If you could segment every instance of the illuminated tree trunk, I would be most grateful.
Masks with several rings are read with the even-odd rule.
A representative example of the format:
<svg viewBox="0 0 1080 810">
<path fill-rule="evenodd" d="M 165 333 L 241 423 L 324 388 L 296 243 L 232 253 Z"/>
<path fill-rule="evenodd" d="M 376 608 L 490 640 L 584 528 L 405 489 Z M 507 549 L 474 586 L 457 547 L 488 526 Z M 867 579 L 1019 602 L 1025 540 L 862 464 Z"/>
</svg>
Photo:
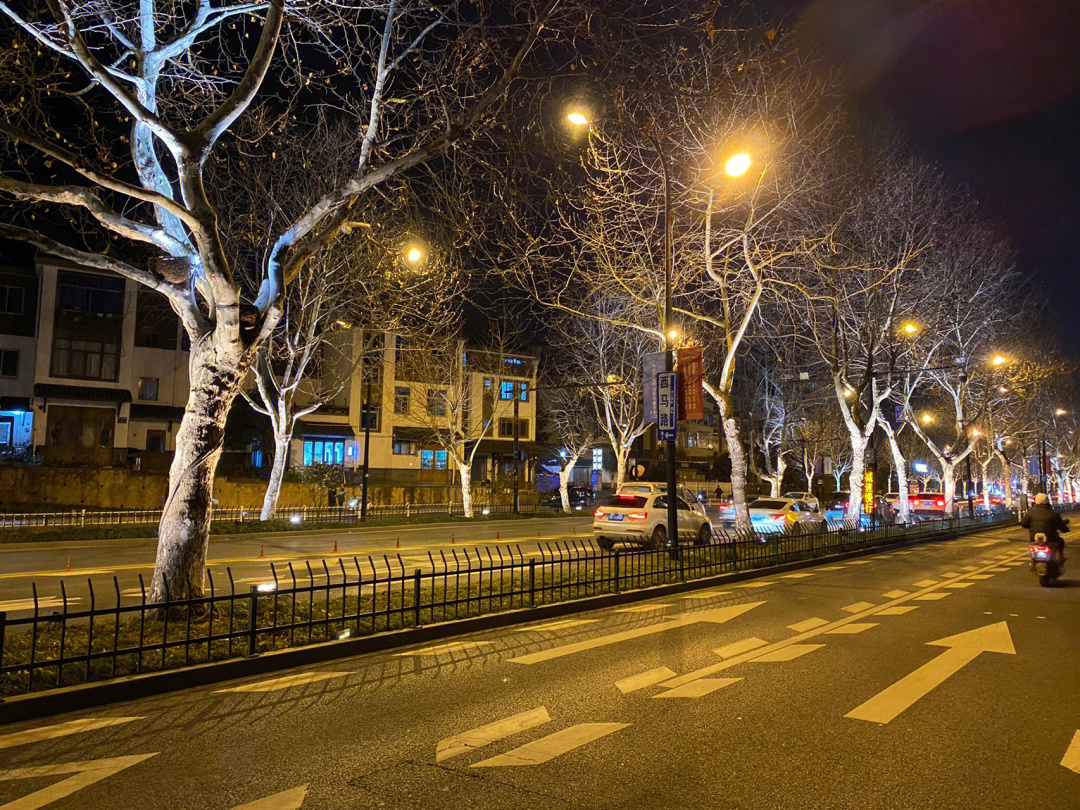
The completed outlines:
<svg viewBox="0 0 1080 810">
<path fill-rule="evenodd" d="M 471 490 L 471 469 L 469 464 L 465 462 L 458 462 L 458 467 L 462 497 L 463 512 L 466 518 L 471 518 L 474 516 Z"/>
<path fill-rule="evenodd" d="M 956 515 L 955 497 L 955 462 L 948 462 L 942 461 L 942 488 L 944 497 L 946 504 L 946 513 L 950 516 Z"/>
<path fill-rule="evenodd" d="M 731 464 L 731 478 L 732 502 L 734 507 L 737 529 L 750 529 L 751 525 L 748 512 L 746 492 L 746 479 L 747 461 L 737 422 L 731 412 L 730 396 L 718 391 L 714 398 L 718 406 Z"/>
<path fill-rule="evenodd" d="M 260 520 L 265 521 L 270 520 L 274 517 L 280 496 L 281 485 L 287 465 L 289 448 L 292 437 L 291 433 L 275 433 L 274 456 L 268 483 L 264 496 L 264 501 L 260 515 Z"/>
<path fill-rule="evenodd" d="M 910 522 L 911 514 L 906 460 L 900 448 L 892 425 L 883 419 L 880 423 L 889 443 L 890 450 L 897 476 L 898 484 L 898 511 L 900 521 L 904 523 Z"/>
<path fill-rule="evenodd" d="M 568 512 L 571 510 L 568 491 L 570 477 L 574 467 L 578 460 L 578 456 L 572 456 L 565 459 L 559 473 L 559 488 L 562 512 Z"/>
<path fill-rule="evenodd" d="M 865 473 L 865 456 L 868 440 L 860 431 L 852 431 L 850 437 L 853 456 L 851 469 L 848 477 L 850 495 L 846 515 L 846 520 L 860 522 L 863 510 L 863 484 Z"/>
</svg>

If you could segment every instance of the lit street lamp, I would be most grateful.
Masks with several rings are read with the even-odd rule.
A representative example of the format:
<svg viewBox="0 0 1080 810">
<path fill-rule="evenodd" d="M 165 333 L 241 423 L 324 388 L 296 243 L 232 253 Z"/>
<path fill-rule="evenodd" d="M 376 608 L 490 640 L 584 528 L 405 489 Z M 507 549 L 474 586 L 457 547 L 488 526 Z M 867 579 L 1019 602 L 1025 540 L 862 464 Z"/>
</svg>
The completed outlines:
<svg viewBox="0 0 1080 810">
<path fill-rule="evenodd" d="M 730 177 L 741 177 L 749 170 L 752 164 L 751 156 L 745 152 L 740 152 L 733 155 L 726 160 L 723 168 L 724 174 Z"/>
</svg>

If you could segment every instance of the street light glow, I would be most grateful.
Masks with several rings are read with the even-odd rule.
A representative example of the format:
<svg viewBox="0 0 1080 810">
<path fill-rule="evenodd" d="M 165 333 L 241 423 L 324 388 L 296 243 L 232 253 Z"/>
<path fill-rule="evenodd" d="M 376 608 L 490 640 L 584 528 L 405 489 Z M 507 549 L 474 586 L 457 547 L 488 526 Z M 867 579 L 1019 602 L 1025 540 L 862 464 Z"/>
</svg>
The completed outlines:
<svg viewBox="0 0 1080 810">
<path fill-rule="evenodd" d="M 407 248 L 405 256 L 408 262 L 412 264 L 417 264 L 424 258 L 423 250 L 417 245 L 412 245 Z"/>
<path fill-rule="evenodd" d="M 1006 362 L 1006 358 L 1003 355 L 997 354 L 992 359 L 992 365 L 996 367 L 1002 365 Z"/>
<path fill-rule="evenodd" d="M 919 327 L 915 322 L 911 321 L 907 321 L 902 327 L 904 332 L 909 335 L 914 335 L 919 331 Z"/>
<path fill-rule="evenodd" d="M 673 343 L 677 340 L 680 335 L 679 330 L 672 328 L 667 331 L 667 337 L 669 341 Z"/>
<path fill-rule="evenodd" d="M 843 392 L 844 397 L 849 399 L 854 395 L 854 391 L 850 388 L 845 388 Z"/>
<path fill-rule="evenodd" d="M 934 420 L 933 415 L 929 413 L 925 413 L 921 415 L 921 420 L 924 425 L 930 425 Z"/>
<path fill-rule="evenodd" d="M 1058 416 L 1063 416 L 1066 414 L 1066 410 L 1061 408 L 1057 408 L 1055 411 L 1055 415 Z"/>
<path fill-rule="evenodd" d="M 578 110 L 573 110 L 568 113 L 566 117 L 569 123 L 576 126 L 588 126 L 589 121 L 585 114 Z"/>
<path fill-rule="evenodd" d="M 750 155 L 745 152 L 739 152 L 727 159 L 724 165 L 724 173 L 730 177 L 739 177 L 743 175 L 750 169 L 752 162 Z"/>
</svg>

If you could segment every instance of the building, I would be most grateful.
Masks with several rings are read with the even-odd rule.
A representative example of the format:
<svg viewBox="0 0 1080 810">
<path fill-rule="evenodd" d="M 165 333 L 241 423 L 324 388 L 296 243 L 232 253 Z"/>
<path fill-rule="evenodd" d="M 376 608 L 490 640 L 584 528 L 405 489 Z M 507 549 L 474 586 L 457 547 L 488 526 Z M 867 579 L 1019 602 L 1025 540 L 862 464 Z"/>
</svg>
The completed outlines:
<svg viewBox="0 0 1080 810">
<path fill-rule="evenodd" d="M 106 465 L 127 464 L 141 469 L 167 468 L 187 396 L 187 352 L 177 316 L 162 296 L 122 277 L 81 267 L 57 258 L 40 255 L 33 269 L 5 269 L 0 276 L 5 310 L 0 346 L 4 368 L 0 398 L 0 420 L 11 428 L 11 445 L 30 447 L 48 463 Z M 0 440 L 9 430 L 0 426 Z"/>
</svg>

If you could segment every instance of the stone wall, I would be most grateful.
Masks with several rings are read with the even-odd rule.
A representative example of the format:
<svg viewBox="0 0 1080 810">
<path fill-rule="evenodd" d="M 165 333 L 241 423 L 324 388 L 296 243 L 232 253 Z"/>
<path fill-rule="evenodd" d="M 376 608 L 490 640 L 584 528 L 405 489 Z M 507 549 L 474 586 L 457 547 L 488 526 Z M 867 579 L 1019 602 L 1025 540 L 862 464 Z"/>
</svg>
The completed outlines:
<svg viewBox="0 0 1080 810">
<path fill-rule="evenodd" d="M 17 512 L 22 507 L 33 507 L 36 512 L 43 507 L 110 509 L 161 509 L 166 498 L 168 481 L 166 474 L 135 472 L 121 468 L 88 468 L 33 466 L 0 466 L 0 511 Z M 444 503 L 460 501 L 460 489 L 456 486 L 404 486 L 374 485 L 369 488 L 369 503 L 373 505 L 399 505 L 407 503 Z M 265 489 L 264 480 L 219 477 L 215 484 L 214 496 L 219 506 L 254 508 L 261 506 Z M 325 491 L 317 494 L 297 482 L 284 482 L 279 503 L 281 508 L 328 505 Z M 346 487 L 346 499 L 360 496 L 360 486 Z"/>
</svg>

